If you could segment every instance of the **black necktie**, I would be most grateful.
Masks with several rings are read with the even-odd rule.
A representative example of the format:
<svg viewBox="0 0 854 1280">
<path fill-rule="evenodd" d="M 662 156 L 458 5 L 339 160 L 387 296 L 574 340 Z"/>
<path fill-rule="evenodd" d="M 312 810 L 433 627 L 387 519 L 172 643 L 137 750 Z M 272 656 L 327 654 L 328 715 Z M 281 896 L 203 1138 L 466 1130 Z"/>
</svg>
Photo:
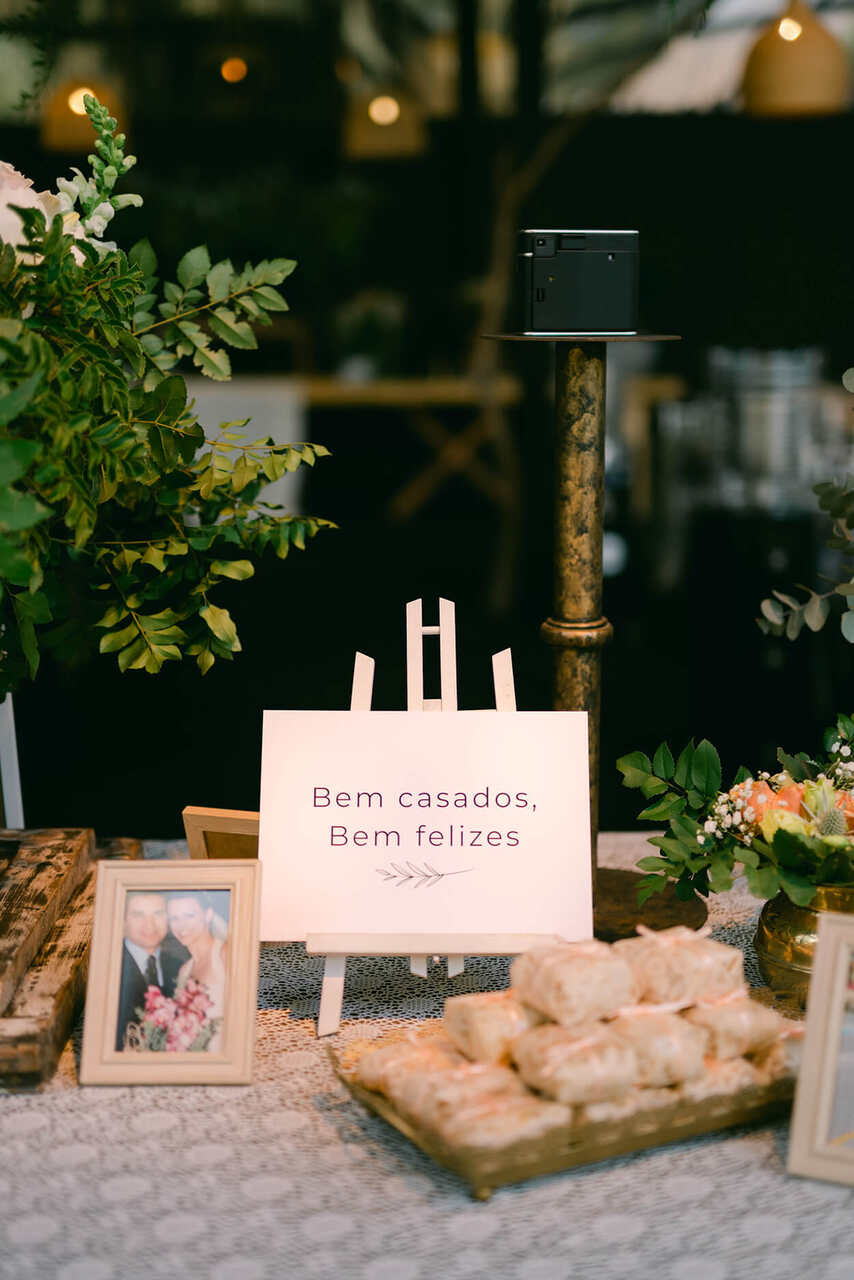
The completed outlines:
<svg viewBox="0 0 854 1280">
<path fill-rule="evenodd" d="M 159 987 L 159 979 L 156 960 L 154 954 L 150 954 L 147 962 L 145 974 L 146 981 L 148 986 L 152 986 Z"/>
</svg>

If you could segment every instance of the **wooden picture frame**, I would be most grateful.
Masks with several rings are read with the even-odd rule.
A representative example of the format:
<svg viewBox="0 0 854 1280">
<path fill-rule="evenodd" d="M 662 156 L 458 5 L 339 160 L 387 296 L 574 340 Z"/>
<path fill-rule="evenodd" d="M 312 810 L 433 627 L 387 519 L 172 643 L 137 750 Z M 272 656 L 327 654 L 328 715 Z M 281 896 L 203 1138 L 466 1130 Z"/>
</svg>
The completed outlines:
<svg viewBox="0 0 854 1280">
<path fill-rule="evenodd" d="M 99 863 L 80 1072 L 81 1084 L 243 1084 L 251 1082 L 255 1034 L 259 952 L 260 864 L 259 860 L 197 860 Z M 194 1021 L 174 1022 L 174 1018 L 200 990 L 188 981 L 195 976 L 209 1002 L 196 999 Z M 191 1032 L 196 1036 L 192 1047 L 185 1042 Z"/>
<path fill-rule="evenodd" d="M 807 1019 L 802 1066 L 798 1082 L 790 1138 L 788 1172 L 854 1186 L 854 916 L 836 913 L 820 913 L 817 945 L 809 991 Z"/>
<path fill-rule="evenodd" d="M 191 859 L 258 859 L 259 812 L 189 806 L 182 810 L 183 823 Z"/>
</svg>

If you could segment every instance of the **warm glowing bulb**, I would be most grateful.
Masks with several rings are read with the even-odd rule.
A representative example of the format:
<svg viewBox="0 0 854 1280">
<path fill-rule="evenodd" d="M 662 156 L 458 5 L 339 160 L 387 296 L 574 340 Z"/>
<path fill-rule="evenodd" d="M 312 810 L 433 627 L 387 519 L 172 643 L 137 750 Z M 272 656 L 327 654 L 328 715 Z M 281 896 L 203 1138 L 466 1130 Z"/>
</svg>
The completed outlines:
<svg viewBox="0 0 854 1280">
<path fill-rule="evenodd" d="M 68 97 L 67 102 L 70 109 L 74 114 L 81 116 L 86 115 L 86 109 L 84 100 L 87 95 L 94 96 L 94 92 L 91 88 L 83 86 L 76 89 L 71 92 Z"/>
<path fill-rule="evenodd" d="M 248 70 L 247 64 L 243 58 L 237 57 L 230 57 L 224 61 L 221 65 L 220 71 L 223 79 L 229 83 L 237 83 L 241 81 L 246 77 Z"/>
<path fill-rule="evenodd" d="M 791 42 L 797 39 L 802 33 L 802 25 L 794 19 L 789 17 L 784 17 L 780 22 L 778 26 L 778 33 L 783 39 Z"/>
<path fill-rule="evenodd" d="M 377 125 L 386 126 L 394 124 L 400 116 L 400 106 L 397 100 L 390 96 L 382 95 L 373 99 L 368 106 L 368 113 L 371 120 Z"/>
</svg>

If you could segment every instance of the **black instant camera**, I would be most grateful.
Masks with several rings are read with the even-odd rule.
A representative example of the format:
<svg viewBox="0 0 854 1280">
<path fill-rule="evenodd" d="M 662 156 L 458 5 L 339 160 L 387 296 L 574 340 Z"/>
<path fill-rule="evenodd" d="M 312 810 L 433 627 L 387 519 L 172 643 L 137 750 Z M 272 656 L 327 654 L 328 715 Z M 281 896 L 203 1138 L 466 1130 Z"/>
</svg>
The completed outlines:
<svg viewBox="0 0 854 1280">
<path fill-rule="evenodd" d="M 561 335 L 634 334 L 637 330 L 638 231 L 526 229 L 519 232 L 519 272 L 521 279 L 521 307 L 520 330 L 527 335 Z"/>
</svg>

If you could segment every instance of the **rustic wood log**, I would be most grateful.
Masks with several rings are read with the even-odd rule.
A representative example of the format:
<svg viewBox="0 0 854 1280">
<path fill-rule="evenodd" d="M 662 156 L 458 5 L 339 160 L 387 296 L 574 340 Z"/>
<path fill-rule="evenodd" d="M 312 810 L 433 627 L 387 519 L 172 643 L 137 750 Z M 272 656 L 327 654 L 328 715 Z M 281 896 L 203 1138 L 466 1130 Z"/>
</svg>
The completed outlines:
<svg viewBox="0 0 854 1280">
<path fill-rule="evenodd" d="M 1 879 L 16 856 L 20 846 L 20 840 L 17 838 L 12 839 L 6 838 L 0 838 L 0 877 Z"/>
<path fill-rule="evenodd" d="M 50 1078 L 54 1074 L 61 1053 L 84 1001 L 94 908 L 96 874 L 94 868 L 72 898 L 21 981 L 6 1015 L 0 1018 L 0 1087 L 32 1087 Z"/>
<path fill-rule="evenodd" d="M 6 1011 L 23 977 L 75 890 L 87 874 L 95 845 L 94 833 L 91 829 L 63 830 L 47 830 L 20 832 L 20 848 L 0 882 L 0 1015 Z"/>
</svg>

